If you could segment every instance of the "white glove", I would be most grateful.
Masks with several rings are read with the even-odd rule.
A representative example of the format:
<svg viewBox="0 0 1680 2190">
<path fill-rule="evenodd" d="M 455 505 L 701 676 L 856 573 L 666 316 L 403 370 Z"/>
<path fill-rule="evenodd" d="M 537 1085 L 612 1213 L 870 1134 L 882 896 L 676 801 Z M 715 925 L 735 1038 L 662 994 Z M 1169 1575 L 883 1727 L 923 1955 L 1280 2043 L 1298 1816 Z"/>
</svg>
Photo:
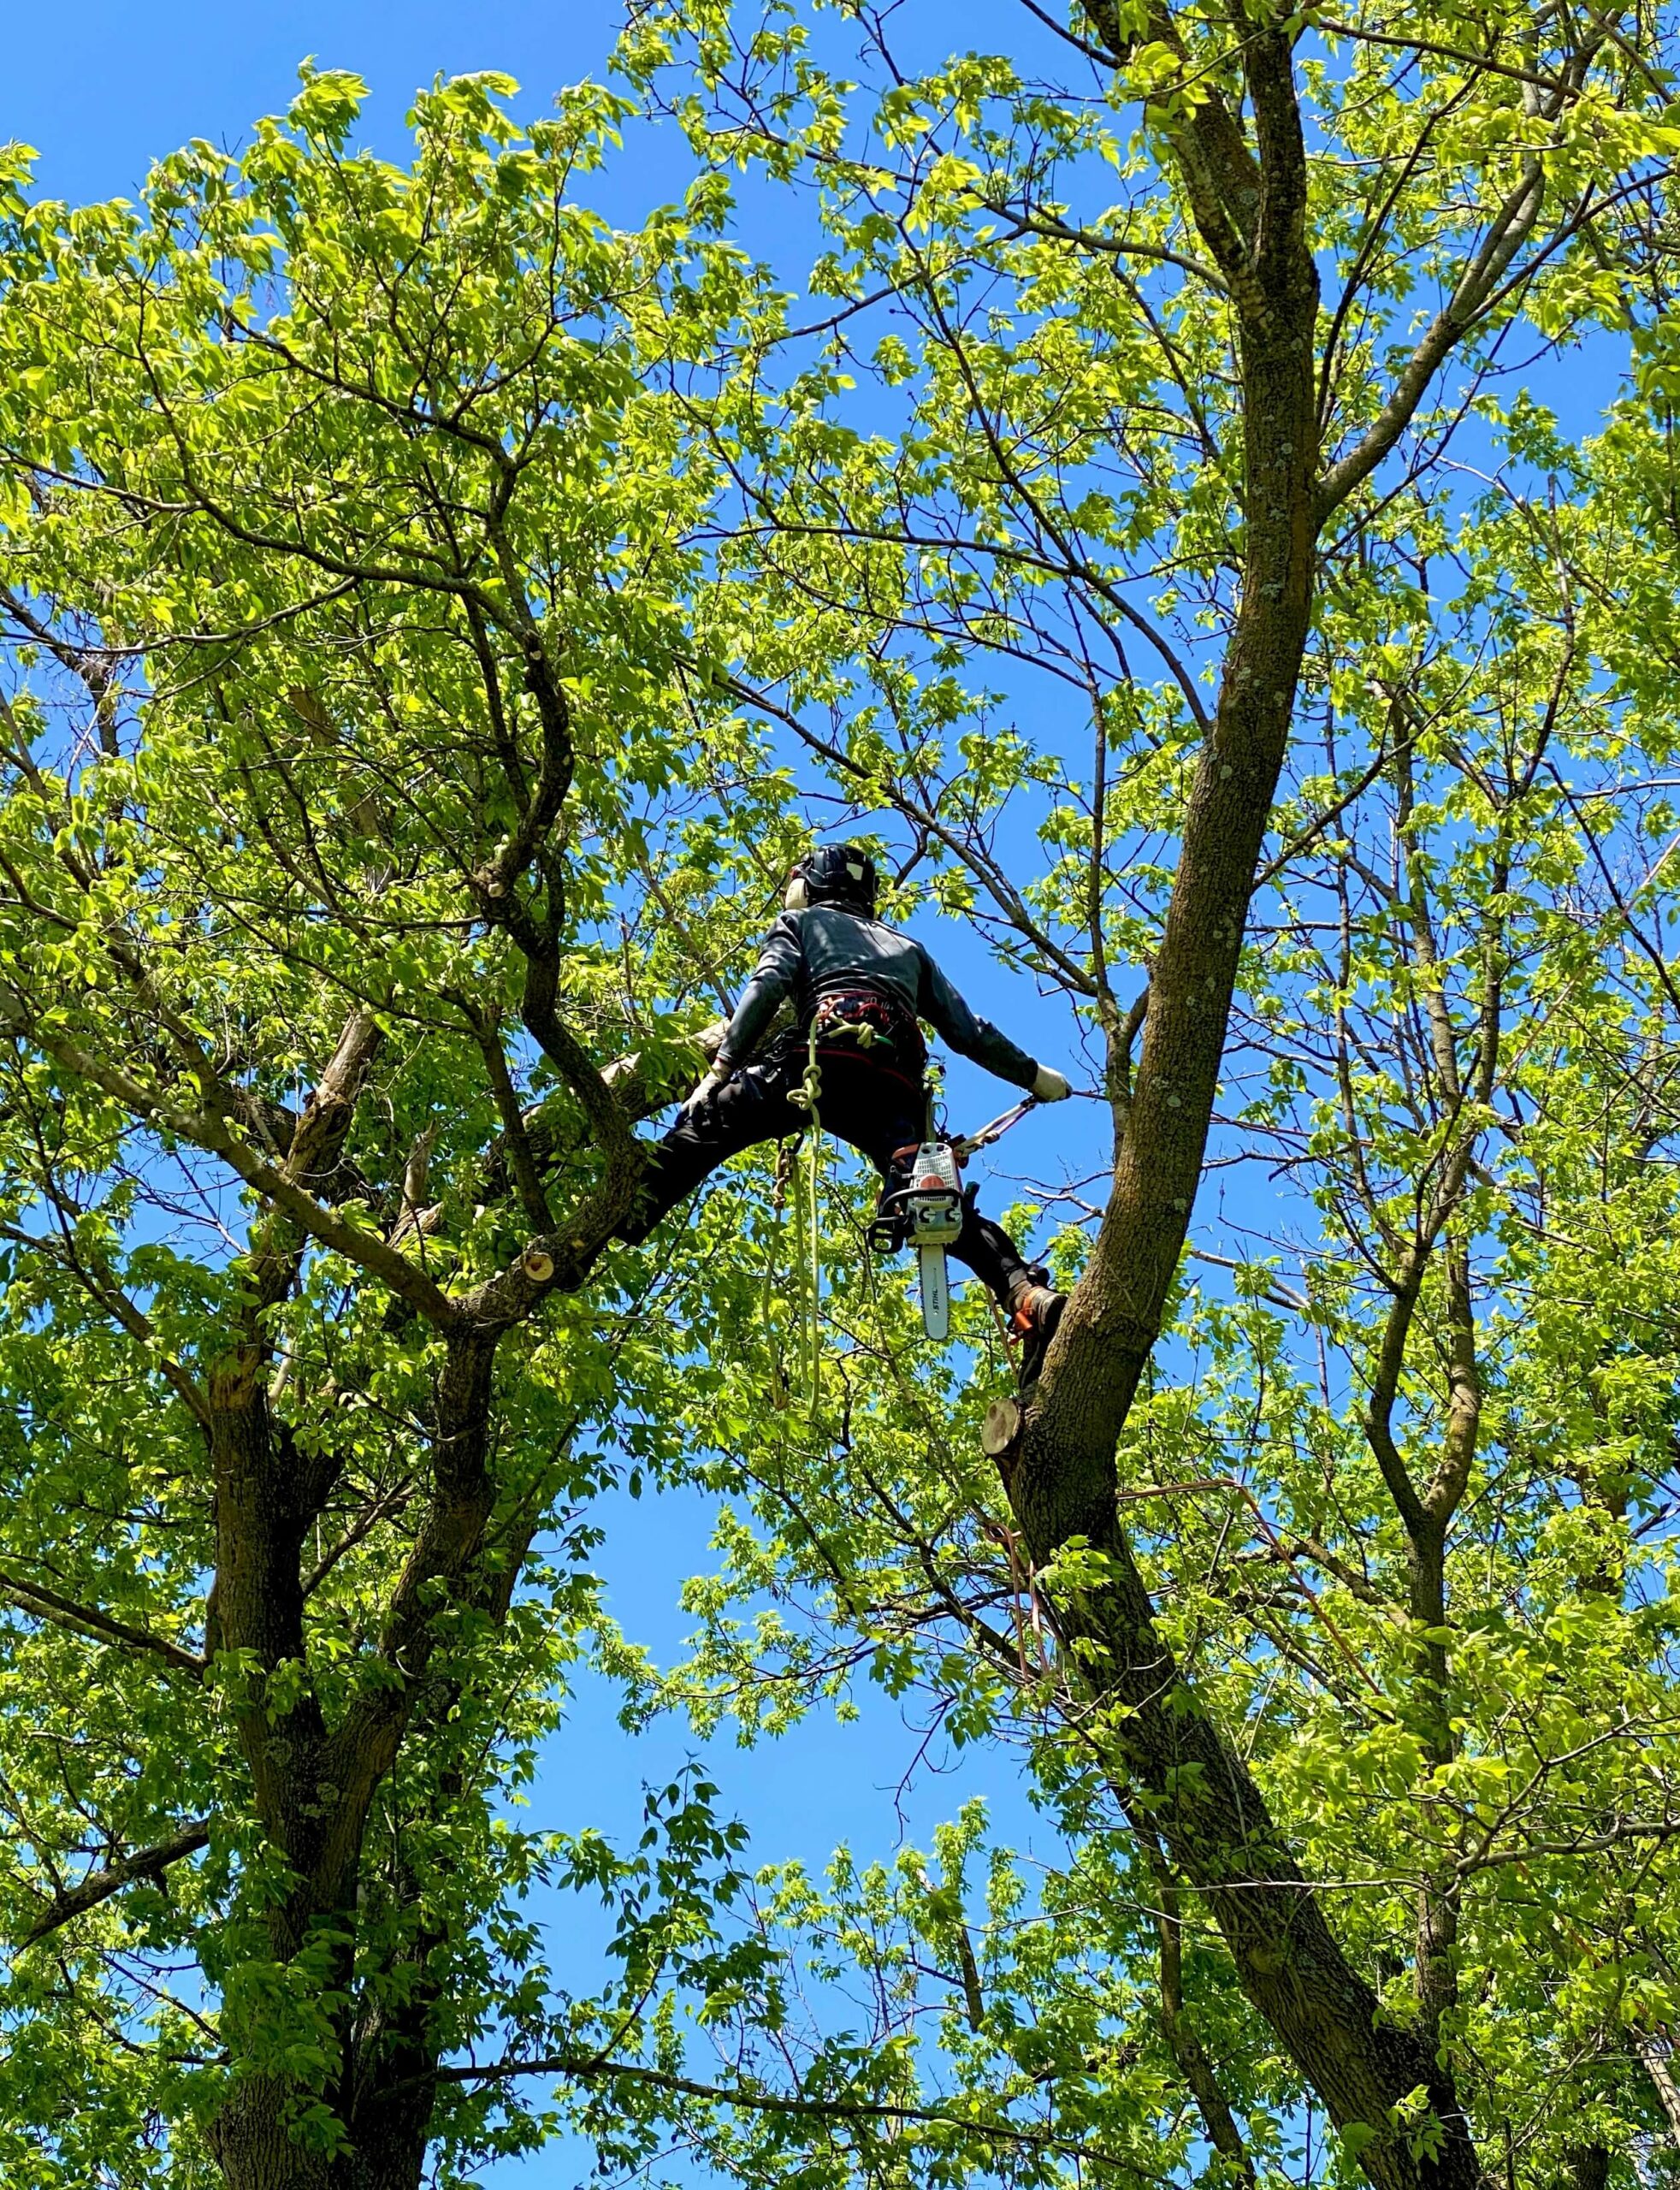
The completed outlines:
<svg viewBox="0 0 1680 2190">
<path fill-rule="evenodd" d="M 1050 1068 L 1039 1063 L 1031 1092 L 1041 1103 L 1056 1102 L 1068 1098 L 1072 1092 L 1070 1083 L 1065 1076 Z"/>
<path fill-rule="evenodd" d="M 719 1090 L 729 1082 L 732 1075 L 730 1069 L 713 1065 L 681 1105 L 681 1114 L 685 1115 L 702 1105 Z"/>
</svg>

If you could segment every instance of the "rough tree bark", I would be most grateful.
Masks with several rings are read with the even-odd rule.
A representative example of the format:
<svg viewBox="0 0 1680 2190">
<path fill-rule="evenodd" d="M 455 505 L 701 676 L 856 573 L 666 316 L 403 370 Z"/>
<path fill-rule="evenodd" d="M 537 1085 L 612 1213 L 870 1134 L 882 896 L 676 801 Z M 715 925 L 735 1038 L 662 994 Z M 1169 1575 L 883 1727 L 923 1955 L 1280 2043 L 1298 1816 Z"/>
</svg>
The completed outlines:
<svg viewBox="0 0 1680 2190">
<path fill-rule="evenodd" d="M 1083 1281 L 1074 1293 L 1016 1448 L 1005 1462 L 1005 1486 L 1034 1566 L 1071 1577 L 1050 1587 L 1064 1642 L 1095 1702 L 1116 1793 L 1159 1833 L 1174 1871 L 1199 1893 L 1221 1928 L 1247 1995 L 1341 2130 L 1364 2125 L 1363 2167 L 1381 2190 L 1473 2190 L 1484 2179 L 1451 2075 L 1425 2026 L 1398 2027 L 1344 1951 L 1246 1768 L 1224 1743 L 1161 1639 L 1116 1506 L 1115 1448 L 1161 1327 L 1198 1189 L 1245 923 L 1310 629 L 1318 530 L 1330 510 L 1381 461 L 1482 297 L 1488 251 L 1364 446 L 1321 478 L 1315 341 L 1319 287 L 1305 229 L 1306 164 L 1289 37 L 1279 21 L 1237 24 L 1254 148 L 1227 101 L 1204 74 L 1202 102 L 1170 128 L 1170 148 L 1204 240 L 1230 292 L 1238 331 L 1243 397 L 1246 532 L 1241 602 L 1183 826 L 1180 857 L 1150 989 L 1134 1083 L 1117 1018 L 1109 1029 L 1116 1146 L 1111 1192 Z M 1523 203 L 1506 210 L 1492 253 L 1502 271 L 1539 211 L 1542 179 L 1525 174 Z M 1427 2010 L 1439 2014 L 1444 1946 L 1435 1908 L 1423 1912 Z M 1129 43 L 1107 0 L 1086 0 L 1092 29 L 1118 61 Z M 1172 17 L 1157 10 L 1147 35 L 1183 53 Z M 1434 1602 L 1438 1563 L 1423 1558 L 1419 1589 Z M 1414 2112 L 1421 2092 L 1435 2121 L 1420 2135 Z M 1426 1553 L 1440 1532 L 1429 1526 L 1417 1539 Z"/>
</svg>

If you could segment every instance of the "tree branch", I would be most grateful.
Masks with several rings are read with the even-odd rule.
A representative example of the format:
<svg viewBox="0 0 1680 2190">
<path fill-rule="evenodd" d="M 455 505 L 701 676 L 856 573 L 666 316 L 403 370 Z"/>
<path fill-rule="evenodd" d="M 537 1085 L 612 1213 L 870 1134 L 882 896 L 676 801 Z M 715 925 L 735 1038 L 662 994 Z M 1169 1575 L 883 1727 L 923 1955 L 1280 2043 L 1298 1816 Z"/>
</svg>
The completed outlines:
<svg viewBox="0 0 1680 2190">
<path fill-rule="evenodd" d="M 604 2061 L 598 2056 L 559 2053 L 524 2061 L 512 2059 L 479 2068 L 464 2064 L 439 2068 L 439 2081 L 478 2084 L 528 2074 L 564 2076 L 582 2081 L 628 2080 L 654 2090 L 756 2112 L 767 2112 L 819 2121 L 906 2122 L 955 2129 L 968 2136 L 992 2137 L 1072 2156 L 1119 2171 L 1138 2182 L 1165 2186 L 1166 2179 L 1139 2169 L 1134 2162 L 1106 2153 L 1083 2140 L 991 2118 L 980 2119 L 889 2101 L 793 2096 L 742 2087 L 731 2089 L 629 2063 Z"/>
<path fill-rule="evenodd" d="M 457 1320 L 457 1306 L 420 1270 L 371 1230 L 356 1227 L 305 1193 L 284 1170 L 263 1160 L 228 1129 L 228 1120 L 215 1114 L 185 1110 L 86 1050 L 68 1035 L 41 1025 L 16 990 L 0 990 L 0 1023 L 127 1107 L 137 1117 L 152 1121 L 187 1142 L 222 1158 L 240 1178 L 293 1219 L 304 1231 L 370 1273 L 441 1329 Z"/>
<path fill-rule="evenodd" d="M 1321 524 L 1389 453 L 1412 418 L 1431 378 L 1494 294 L 1507 268 L 1534 228 L 1545 201 L 1545 170 L 1540 156 L 1530 154 L 1524 160 L 1523 179 L 1500 207 L 1479 251 L 1464 269 L 1451 299 L 1437 315 L 1405 365 L 1381 413 L 1358 446 L 1333 465 L 1319 483 L 1316 500 L 1317 521 Z"/>
<path fill-rule="evenodd" d="M 0 1570 L 0 1594 L 33 1616 L 81 1631 L 95 1638 L 157 1656 L 199 1681 L 207 1669 L 207 1661 L 166 1639 L 127 1624 L 99 1610 L 76 1602 L 44 1586 Z"/>
<path fill-rule="evenodd" d="M 79 1884 L 57 1895 L 23 1934 L 19 1947 L 27 1947 L 115 1895 L 139 1879 L 154 1879 L 169 1867 L 205 1848 L 210 1838 L 210 1820 L 204 1820 L 187 1826 L 169 1840 L 119 1859 L 86 1875 Z"/>
</svg>

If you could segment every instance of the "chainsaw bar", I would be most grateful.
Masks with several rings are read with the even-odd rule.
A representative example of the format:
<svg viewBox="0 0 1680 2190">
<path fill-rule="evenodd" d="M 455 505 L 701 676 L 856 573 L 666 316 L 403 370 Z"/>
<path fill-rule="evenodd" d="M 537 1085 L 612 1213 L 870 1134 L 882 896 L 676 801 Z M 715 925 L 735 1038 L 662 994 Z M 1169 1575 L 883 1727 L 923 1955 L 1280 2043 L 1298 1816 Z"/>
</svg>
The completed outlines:
<svg viewBox="0 0 1680 2190">
<path fill-rule="evenodd" d="M 920 1315 L 927 1337 L 936 1343 L 944 1343 L 949 1336 L 950 1325 L 950 1305 L 947 1257 L 944 1245 L 924 1243 L 918 1248 Z"/>
</svg>

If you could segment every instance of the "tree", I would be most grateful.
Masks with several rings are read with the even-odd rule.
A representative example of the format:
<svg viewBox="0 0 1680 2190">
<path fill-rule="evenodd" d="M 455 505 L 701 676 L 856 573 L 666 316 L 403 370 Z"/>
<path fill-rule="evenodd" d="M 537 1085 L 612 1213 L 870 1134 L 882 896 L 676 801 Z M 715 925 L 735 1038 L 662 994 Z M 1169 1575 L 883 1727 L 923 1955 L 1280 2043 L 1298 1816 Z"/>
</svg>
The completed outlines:
<svg viewBox="0 0 1680 2190">
<path fill-rule="evenodd" d="M 1622 19 L 1085 15 L 1067 33 L 1024 11 L 1033 59 L 896 67 L 881 23 L 848 9 L 876 82 L 858 102 L 800 15 L 642 10 L 621 58 L 655 105 L 672 82 L 701 164 L 684 209 L 617 235 L 571 203 L 625 111 L 595 91 L 521 134 L 480 79 L 423 97 L 411 172 L 347 155 L 356 88 L 321 75 L 237 164 L 200 145 L 159 168 L 141 213 L 6 204 L 3 388 L 12 766 L 3 824 L 11 1467 L 7 1633 L 17 2011 L 33 2019 L 7 2069 L 20 2173 L 144 2180 L 151 2140 L 181 2182 L 405 2184 L 538 2133 L 520 2078 L 559 2077 L 609 2160 L 648 2165 L 665 2127 L 729 2173 L 1058 2180 L 1071 2159 L 1127 2182 L 1194 2165 L 1198 2134 L 1231 2181 L 1261 2177 L 1306 2102 L 1379 2186 L 1596 2177 L 1656 2127 L 1670 1955 L 1667 1622 L 1643 1546 L 1669 1463 L 1666 872 L 1628 878 L 1642 828 L 1665 826 L 1662 589 L 1628 598 L 1630 555 L 1665 525 L 1666 435 L 1636 404 L 1588 460 L 1494 388 L 1507 346 L 1633 317 L 1661 401 L 1664 92 Z M 636 1175 L 630 1126 L 681 1078 L 803 830 L 795 761 L 810 787 L 893 826 L 901 910 L 925 888 L 1056 986 L 1096 1033 L 1115 1143 L 1095 1232 L 1058 1248 L 1078 1287 L 1035 1401 L 995 1471 L 979 1449 L 990 1341 L 970 1317 L 971 1376 L 916 1353 L 896 1286 L 848 1281 L 805 1412 L 783 1406 L 765 1238 L 723 1189 L 654 1275 L 609 1245 Z M 590 1500 L 618 1460 L 746 1491 L 769 1528 L 731 1530 L 740 1586 L 815 1601 L 819 1639 L 744 1637 L 719 1584 L 695 1666 L 648 1692 L 754 1719 L 870 1665 L 890 1687 L 926 1680 L 962 1739 L 1016 1732 L 1075 1850 L 1033 1906 L 1000 1856 L 983 1925 L 964 1909 L 972 1821 L 925 1867 L 751 1894 L 704 1785 L 662 1797 L 639 1857 L 507 1831 L 493 1802 L 551 1726 L 566 1662 L 601 1625 L 588 1573 Z M 1221 1133 L 1281 1150 L 1313 1216 L 1302 1286 L 1245 1252 L 1233 1300 L 1186 1292 L 1180 1270 L 1224 1071 L 1244 1092 Z M 830 312 L 813 328 L 725 236 L 731 160 L 819 188 Z M 555 1999 L 516 1895 L 543 1866 L 619 1900 L 620 1992 Z M 967 667 L 990 660 L 1082 708 L 1090 773 L 1011 726 Z M 877 2025 L 787 2036 L 794 1961 L 876 1977 Z M 1539 490 L 1473 507 L 1442 452 L 1485 431 Z M 679 2041 L 683 2000 L 725 2045 L 725 2072 L 697 2074 Z M 1285 766 L 1308 706 L 1324 746 Z"/>
<path fill-rule="evenodd" d="M 728 602 L 710 619 L 687 534 L 709 488 L 669 399 L 646 386 L 648 357 L 708 358 L 753 292 L 740 260 L 673 215 L 620 236 L 569 201 L 613 130 L 619 104 L 591 92 L 521 134 L 477 79 L 422 96 L 411 171 L 346 155 L 358 87 L 318 74 L 234 167 L 200 144 L 157 169 L 143 210 L 33 205 L 11 173 L 6 233 L 7 625 L 15 662 L 4 827 L 9 1565 L 9 1708 L 26 1745 L 7 1765 L 15 1929 L 29 1943 L 12 2005 L 40 2019 L 11 2059 L 9 2118 L 32 2153 L 43 2121 L 68 2180 L 168 2131 L 183 2181 L 213 2163 L 228 2183 L 415 2182 L 436 2109 L 439 2057 L 490 2020 L 518 2020 L 522 1933 L 501 1902 L 541 1859 L 492 1809 L 554 1718 L 565 1665 L 594 1614 L 587 1505 L 612 1465 L 595 1444 L 618 1362 L 650 1342 L 635 1319 L 571 1309 L 636 1178 L 630 1123 L 688 1064 L 718 948 L 713 890 L 777 855 L 780 788 L 707 692 L 709 649 L 738 659 Z M 661 939 L 654 895 L 627 896 L 662 814 L 696 865 Z"/>
<path fill-rule="evenodd" d="M 1385 630 L 1380 588 L 1424 559 L 1445 512 L 1435 472 L 1468 399 L 1436 376 L 1457 352 L 1476 392 L 1521 319 L 1547 332 L 1628 314 L 1615 269 L 1642 261 L 1665 179 L 1659 73 L 1622 27 L 1479 12 L 1470 29 L 1398 10 L 1377 26 L 1316 20 L 1316 56 L 1283 10 L 1117 11 L 1091 5 L 1069 31 L 1032 9 L 1082 76 L 1046 79 L 1056 48 L 927 69 L 895 56 L 888 17 L 854 9 L 867 85 L 854 101 L 802 10 L 643 10 L 633 62 L 654 82 L 677 52 L 705 89 L 673 98 L 701 151 L 811 181 L 831 239 L 832 350 L 908 396 L 897 441 L 830 423 L 837 358 L 781 407 L 713 429 L 748 507 L 736 551 L 819 631 L 825 613 L 878 619 L 884 708 L 910 683 L 902 649 L 984 648 L 1041 664 L 1087 699 L 1095 752 L 1083 814 L 1045 825 L 1069 857 L 1036 903 L 1006 879 L 996 783 L 981 778 L 954 828 L 924 720 L 822 745 L 838 777 L 945 848 L 1023 951 L 1097 1021 L 1115 1128 L 1113 1176 L 1079 1287 L 1003 1476 L 1025 1566 L 1051 1592 L 1089 1742 L 1131 1823 L 1216 1920 L 1245 1994 L 1378 2184 L 1471 2183 L 1483 2175 L 1442 2015 L 1457 2008 L 1458 1888 L 1443 1873 L 1421 1885 L 1416 2017 L 1387 2015 L 1232 1738 L 1159 1623 L 1123 1516 L 1116 1463 L 1169 1309 L 1200 1178 L 1251 903 L 1300 847 L 1265 848 L 1314 624 L 1344 642 L 1320 682 L 1335 727 L 1350 713 L 1374 739 L 1294 820 L 1310 846 L 1384 778 L 1407 862 L 1386 885 L 1390 917 L 1408 920 L 1429 1044 L 1407 1161 L 1408 1223 L 1362 1165 L 1367 1122 L 1350 1087 L 1342 1126 L 1364 1216 L 1357 1246 L 1390 1296 L 1364 1426 L 1406 1545 L 1407 1705 L 1429 1774 L 1456 1767 L 1446 1546 L 1471 1479 L 1482 1406 L 1465 1233 L 1501 1066 L 1512 810 L 1531 796 L 1577 655 L 1571 649 L 1532 744 L 1514 731 L 1478 796 L 1506 814 L 1485 854 L 1488 902 L 1465 1037 L 1441 995 L 1426 869 L 1411 865 L 1423 715 L 1408 688 L 1419 666 Z M 1402 1452 L 1393 1416 L 1425 1284 L 1444 1269 L 1448 1396 L 1437 1431 Z M 1128 925 L 1121 862 L 1144 819 L 1172 843 Z M 1195 750 L 1179 796 L 1106 791 L 1110 748 L 1140 786 L 1181 739 Z M 1109 974 L 1126 942 L 1148 962 L 1147 987 L 1122 1000 Z M 1197 623 L 1222 642 L 1211 704 L 1198 691 Z M 1172 683 L 1142 692 L 1131 662 L 1149 645 Z M 1313 1057 L 1330 1087 L 1354 1078 L 1348 1057 Z M 1120 204 L 1097 210 L 1104 163 L 1122 178 Z M 1375 726 L 1357 694 L 1389 676 Z M 895 317 L 868 348 L 867 310 Z"/>
</svg>

